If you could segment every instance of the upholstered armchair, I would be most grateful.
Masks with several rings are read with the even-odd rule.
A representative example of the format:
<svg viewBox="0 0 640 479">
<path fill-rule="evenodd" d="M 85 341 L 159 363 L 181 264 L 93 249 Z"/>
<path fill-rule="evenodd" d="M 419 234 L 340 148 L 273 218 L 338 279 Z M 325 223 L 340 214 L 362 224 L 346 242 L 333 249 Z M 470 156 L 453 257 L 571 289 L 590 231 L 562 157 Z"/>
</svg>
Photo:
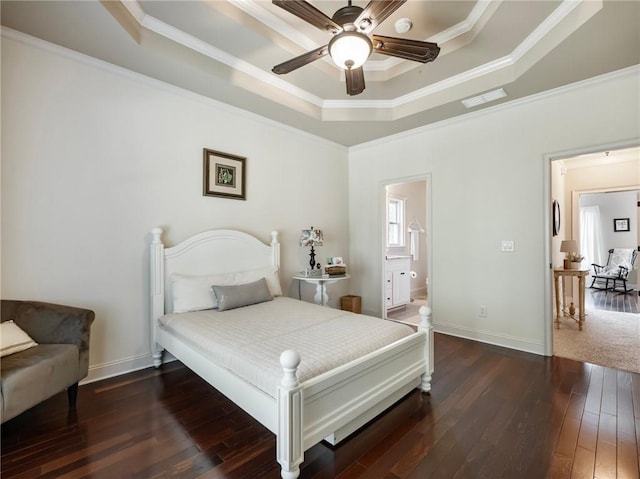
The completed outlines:
<svg viewBox="0 0 640 479">
<path fill-rule="evenodd" d="M 48 398 L 66 389 L 70 408 L 75 408 L 79 380 L 87 376 L 89 359 L 90 328 L 95 316 L 92 310 L 41 302 L 29 301 L 1 300 L 1 318 L 4 332 L 5 322 L 12 321 L 17 327 L 10 326 L 19 332 L 25 332 L 37 345 L 32 344 L 26 349 L 5 355 L 5 342 L 3 338 L 3 356 L 0 360 L 0 400 L 3 423 Z"/>
</svg>

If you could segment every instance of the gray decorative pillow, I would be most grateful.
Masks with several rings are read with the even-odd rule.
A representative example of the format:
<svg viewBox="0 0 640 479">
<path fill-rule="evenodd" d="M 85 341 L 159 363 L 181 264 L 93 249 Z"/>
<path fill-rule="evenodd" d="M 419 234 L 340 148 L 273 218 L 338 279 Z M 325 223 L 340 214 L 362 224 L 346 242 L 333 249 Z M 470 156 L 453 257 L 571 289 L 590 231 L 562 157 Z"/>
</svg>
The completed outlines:
<svg viewBox="0 0 640 479">
<path fill-rule="evenodd" d="M 222 311 L 241 307 L 273 300 L 266 281 L 264 277 L 259 280 L 249 283 L 237 285 L 215 285 L 211 286 L 211 290 L 217 298 L 218 310 Z"/>
</svg>

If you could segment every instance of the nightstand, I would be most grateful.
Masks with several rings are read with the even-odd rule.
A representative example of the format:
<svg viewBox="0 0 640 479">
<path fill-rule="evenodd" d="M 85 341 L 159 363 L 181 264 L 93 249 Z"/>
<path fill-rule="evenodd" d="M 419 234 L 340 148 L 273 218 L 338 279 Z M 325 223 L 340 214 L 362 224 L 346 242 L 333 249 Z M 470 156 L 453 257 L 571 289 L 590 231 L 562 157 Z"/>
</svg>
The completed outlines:
<svg viewBox="0 0 640 479">
<path fill-rule="evenodd" d="M 302 273 L 293 275 L 294 279 L 316 285 L 316 290 L 314 298 L 314 302 L 320 305 L 327 306 L 329 298 L 327 292 L 326 285 L 350 278 L 349 274 L 321 277 L 307 276 Z"/>
</svg>

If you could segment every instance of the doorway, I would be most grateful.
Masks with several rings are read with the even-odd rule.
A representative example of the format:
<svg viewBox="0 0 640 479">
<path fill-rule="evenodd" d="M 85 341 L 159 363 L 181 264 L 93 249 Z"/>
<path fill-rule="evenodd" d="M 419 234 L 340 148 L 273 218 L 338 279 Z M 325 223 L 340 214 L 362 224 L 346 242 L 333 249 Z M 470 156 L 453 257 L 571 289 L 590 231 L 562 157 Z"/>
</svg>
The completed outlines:
<svg viewBox="0 0 640 479">
<path fill-rule="evenodd" d="M 640 175 L 638 171 L 640 163 L 640 147 L 630 147 L 567 157 L 551 161 L 551 202 L 562 205 L 559 216 L 562 220 L 559 228 L 555 228 L 550 242 L 551 246 L 550 258 L 552 268 L 563 268 L 564 253 L 560 253 L 561 243 L 565 240 L 574 240 L 579 246 L 579 255 L 584 257 L 580 269 L 593 273 L 591 263 L 606 265 L 609 248 L 637 249 L 640 244 Z M 590 276 L 585 279 L 585 307 L 586 319 L 583 330 L 579 331 L 573 320 L 561 310 L 559 330 L 551 326 L 551 354 L 619 369 L 632 370 L 640 365 L 640 354 L 635 347 L 629 347 L 637 339 L 637 332 L 640 327 L 640 315 L 637 308 L 639 281 L 637 268 L 629 273 L 628 283 L 635 291 L 624 295 L 611 291 L 601 291 L 590 288 L 592 282 Z M 564 305 L 573 302 L 577 306 L 579 293 L 577 280 L 568 280 Z M 616 218 L 629 218 L 630 231 L 621 234 L 613 229 Z M 593 212 L 599 212 L 599 231 L 585 229 L 585 222 L 593 222 Z M 551 322 L 555 319 L 557 313 L 551 305 Z M 623 323 L 628 325 L 626 330 L 622 327 Z"/>
<path fill-rule="evenodd" d="M 428 300 L 429 262 L 430 251 L 428 237 L 429 222 L 428 177 L 423 176 L 394 181 L 383 185 L 384 190 L 383 194 L 384 198 L 382 239 L 382 318 L 414 325 L 419 324 L 420 320 L 418 311 L 421 306 L 426 305 Z"/>
</svg>

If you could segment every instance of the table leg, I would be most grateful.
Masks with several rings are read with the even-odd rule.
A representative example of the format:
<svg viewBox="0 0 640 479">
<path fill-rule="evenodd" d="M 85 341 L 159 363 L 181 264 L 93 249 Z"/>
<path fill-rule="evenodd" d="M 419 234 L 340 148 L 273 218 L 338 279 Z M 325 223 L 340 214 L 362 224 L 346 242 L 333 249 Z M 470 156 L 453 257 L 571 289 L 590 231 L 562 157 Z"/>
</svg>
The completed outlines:
<svg viewBox="0 0 640 479">
<path fill-rule="evenodd" d="M 327 291 L 326 284 L 324 281 L 322 284 L 322 304 L 323 306 L 327 306 L 328 302 L 328 295 Z"/>
<path fill-rule="evenodd" d="M 579 280 L 579 322 L 578 320 L 579 326 L 579 330 L 583 330 L 583 324 L 585 320 L 585 310 L 584 312 L 585 304 L 585 277 L 580 275 Z"/>
<path fill-rule="evenodd" d="M 556 324 L 556 328 L 559 329 L 560 325 L 560 313 L 559 280 L 559 275 L 555 274 L 554 275 L 554 286 L 555 292 L 556 314 L 556 318 L 555 322 Z"/>
<path fill-rule="evenodd" d="M 318 281 L 316 285 L 316 290 L 314 298 L 314 302 L 319 305 L 324 305 L 323 301 L 324 291 L 323 285 L 322 281 Z"/>
</svg>

